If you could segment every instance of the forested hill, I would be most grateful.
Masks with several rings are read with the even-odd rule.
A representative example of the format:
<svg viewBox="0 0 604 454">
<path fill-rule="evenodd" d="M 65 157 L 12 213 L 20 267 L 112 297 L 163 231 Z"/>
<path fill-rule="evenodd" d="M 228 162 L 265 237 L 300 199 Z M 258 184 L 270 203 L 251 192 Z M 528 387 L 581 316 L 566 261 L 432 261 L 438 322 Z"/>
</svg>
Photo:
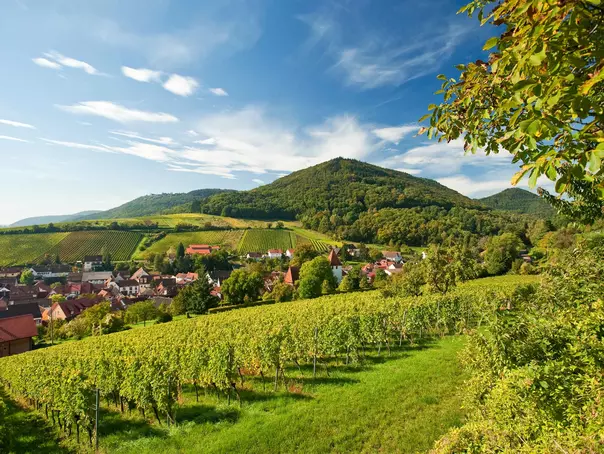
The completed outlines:
<svg viewBox="0 0 604 454">
<path fill-rule="evenodd" d="M 81 218 L 85 220 L 98 219 L 114 219 L 146 216 L 177 212 L 199 212 L 200 204 L 205 199 L 210 196 L 224 192 L 229 192 L 228 190 L 218 189 L 202 189 L 184 193 L 169 193 L 145 195 L 112 209 Z"/>
<path fill-rule="evenodd" d="M 202 202 L 202 212 L 226 216 L 261 219 L 294 219 L 298 217 L 311 216 L 319 212 L 328 212 L 342 218 L 343 224 L 350 224 L 363 212 L 385 208 L 406 208 L 428 206 L 436 206 L 450 208 L 454 206 L 469 207 L 480 207 L 480 204 L 432 180 L 415 177 L 405 173 L 349 159 L 338 158 L 293 173 L 277 180 L 270 184 L 248 191 L 224 193 L 215 195 Z"/>
<path fill-rule="evenodd" d="M 555 210 L 545 201 L 535 194 L 520 188 L 510 188 L 490 196 L 478 200 L 486 206 L 493 209 L 510 211 L 538 216 L 547 218 L 555 215 Z"/>
<path fill-rule="evenodd" d="M 39 225 L 51 223 L 67 222 L 80 219 L 84 217 L 90 216 L 99 212 L 91 210 L 68 215 L 57 215 L 41 216 L 33 217 L 22 219 L 10 225 L 9 227 L 18 227 L 35 225 Z"/>
</svg>

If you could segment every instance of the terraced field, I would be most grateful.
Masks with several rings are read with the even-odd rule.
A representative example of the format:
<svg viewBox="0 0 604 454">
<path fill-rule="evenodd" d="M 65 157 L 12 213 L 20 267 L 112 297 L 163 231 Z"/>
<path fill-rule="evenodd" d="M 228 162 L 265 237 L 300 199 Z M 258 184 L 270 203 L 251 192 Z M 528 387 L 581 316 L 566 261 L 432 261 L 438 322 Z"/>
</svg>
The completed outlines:
<svg viewBox="0 0 604 454">
<path fill-rule="evenodd" d="M 111 255 L 112 260 L 117 261 L 122 261 L 129 260 L 143 236 L 139 232 L 118 231 L 97 231 L 95 232 L 74 232 L 70 233 L 61 241 L 44 253 L 39 256 L 37 261 L 41 261 L 45 255 L 49 255 L 53 256 L 58 255 L 63 262 L 74 262 L 82 259 L 87 255 L 98 255 L 102 253 L 103 249 Z"/>
<path fill-rule="evenodd" d="M 176 249 L 181 242 L 185 247 L 191 244 L 200 244 L 219 245 L 230 250 L 237 250 L 240 241 L 244 233 L 244 230 L 226 230 L 224 231 L 213 231 L 193 232 L 173 233 L 169 234 L 164 238 L 154 243 L 144 251 L 137 251 L 134 256 L 135 259 L 143 259 L 153 253 L 158 254 L 165 254 L 171 248 Z"/>
<path fill-rule="evenodd" d="M 35 263 L 36 259 L 44 254 L 70 234 L 66 233 L 41 233 L 39 234 L 27 234 L 5 235 L 0 235 L 0 266 L 22 265 Z"/>
</svg>

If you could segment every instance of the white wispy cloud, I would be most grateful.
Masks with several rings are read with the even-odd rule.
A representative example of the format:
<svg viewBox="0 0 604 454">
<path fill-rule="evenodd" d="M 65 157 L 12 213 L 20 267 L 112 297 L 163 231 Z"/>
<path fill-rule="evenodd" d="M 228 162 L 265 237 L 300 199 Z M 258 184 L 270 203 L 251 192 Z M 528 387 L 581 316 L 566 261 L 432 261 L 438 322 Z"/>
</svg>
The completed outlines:
<svg viewBox="0 0 604 454">
<path fill-rule="evenodd" d="M 103 152 L 111 153 L 113 152 L 110 147 L 99 145 L 84 144 L 75 142 L 54 140 L 53 139 L 41 138 L 41 140 L 54 145 L 64 146 L 65 147 L 79 149 L 84 149 Z"/>
<path fill-rule="evenodd" d="M 0 119 L 0 124 L 16 127 L 31 129 L 37 129 L 33 125 L 25 123 L 9 120 L 4 119 Z"/>
<path fill-rule="evenodd" d="M 398 145 L 399 142 L 406 136 L 419 130 L 419 127 L 416 125 L 403 125 L 396 127 L 389 127 L 373 129 L 373 133 L 378 137 L 383 140 L 391 142 Z"/>
<path fill-rule="evenodd" d="M 430 35 L 406 34 L 396 41 L 387 30 L 360 30 L 353 34 L 345 35 L 342 31 L 342 24 L 348 20 L 342 8 L 328 10 L 324 4 L 319 12 L 299 18 L 310 28 L 310 35 L 304 47 L 308 50 L 321 45 L 325 53 L 334 63 L 329 70 L 342 76 L 346 84 L 366 90 L 389 85 L 396 86 L 438 70 L 467 33 L 468 28 L 451 24 L 435 24 L 434 28 L 430 27 Z"/>
<path fill-rule="evenodd" d="M 87 101 L 68 106 L 57 105 L 57 107 L 70 113 L 86 115 L 92 115 L 106 118 L 115 121 L 123 123 L 138 122 L 165 123 L 170 123 L 179 122 L 178 118 L 168 113 L 143 111 L 134 109 L 130 109 L 121 105 L 107 101 Z"/>
<path fill-rule="evenodd" d="M 203 145 L 215 145 L 216 143 L 216 139 L 211 137 L 203 140 L 199 140 L 194 142 L 195 143 Z"/>
<path fill-rule="evenodd" d="M 121 69 L 124 76 L 128 77 L 137 81 L 149 83 L 150 82 L 161 82 L 162 72 L 144 68 L 135 69 L 123 65 Z"/>
<path fill-rule="evenodd" d="M 195 131 L 193 130 L 190 130 L 186 131 L 186 134 L 190 136 L 191 137 L 197 137 L 198 135 L 199 134 Z"/>
<path fill-rule="evenodd" d="M 464 166 L 475 167 L 487 167 L 506 166 L 510 168 L 512 157 L 509 152 L 502 150 L 497 154 L 486 155 L 483 150 L 478 150 L 476 154 L 464 153 L 464 139 L 460 138 L 449 142 L 426 142 L 403 153 L 387 158 L 379 164 L 385 167 L 396 168 L 418 169 L 428 176 L 442 176 L 457 172 Z"/>
<path fill-rule="evenodd" d="M 168 164 L 168 170 L 177 172 L 181 172 L 194 173 L 206 175 L 213 175 L 228 179 L 235 179 L 235 175 L 233 173 L 231 169 L 225 167 L 215 166 L 207 166 L 189 167 L 185 167 L 178 165 Z"/>
<path fill-rule="evenodd" d="M 262 180 L 258 179 L 252 179 L 252 182 L 257 183 L 259 185 L 263 185 L 266 183 Z"/>
<path fill-rule="evenodd" d="M 209 91 L 215 95 L 218 96 L 228 96 L 228 94 L 224 89 L 220 88 L 210 88 Z"/>
<path fill-rule="evenodd" d="M 47 68 L 52 69 L 58 70 L 62 68 L 60 64 L 45 58 L 39 57 L 37 58 L 33 58 L 32 60 L 36 65 Z"/>
<path fill-rule="evenodd" d="M 164 82 L 163 87 L 167 90 L 177 95 L 185 97 L 192 95 L 196 91 L 199 86 L 199 84 L 194 78 L 190 77 L 183 76 L 176 74 L 172 74 L 168 79 L 168 80 Z"/>
<path fill-rule="evenodd" d="M 33 59 L 34 63 L 40 66 L 53 69 L 59 69 L 63 67 L 68 67 L 82 70 L 91 75 L 106 75 L 95 68 L 95 67 L 88 63 L 74 58 L 68 57 L 56 51 L 52 51 L 44 54 L 45 58 L 42 57 Z"/>
<path fill-rule="evenodd" d="M 165 145 L 173 145 L 177 143 L 170 137 L 166 137 L 152 138 L 145 137 L 135 132 L 125 131 L 109 131 L 111 134 L 138 140 Z"/>
<path fill-rule="evenodd" d="M 437 179 L 438 182 L 450 188 L 467 196 L 475 196 L 490 193 L 495 193 L 507 188 L 511 187 L 510 178 L 505 178 L 491 179 L 486 181 L 482 181 L 470 178 L 464 175 L 453 175 L 455 176 L 445 177 Z"/>
<path fill-rule="evenodd" d="M 10 136 L 2 135 L 0 135 L 0 139 L 2 140 L 6 140 L 20 142 L 27 143 L 30 141 Z"/>
<path fill-rule="evenodd" d="M 417 175 L 421 173 L 421 169 L 403 168 L 397 168 L 393 170 L 396 170 L 402 172 L 407 173 L 411 175 Z"/>
</svg>

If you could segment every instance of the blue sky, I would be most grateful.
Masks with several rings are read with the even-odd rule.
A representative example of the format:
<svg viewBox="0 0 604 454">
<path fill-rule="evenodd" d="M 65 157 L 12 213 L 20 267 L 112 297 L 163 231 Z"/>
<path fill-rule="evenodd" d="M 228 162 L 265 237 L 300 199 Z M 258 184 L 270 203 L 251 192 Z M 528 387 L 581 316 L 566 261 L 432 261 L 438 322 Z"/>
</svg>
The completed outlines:
<svg viewBox="0 0 604 454">
<path fill-rule="evenodd" d="M 482 45 L 494 32 L 455 12 L 465 3 L 451 0 L 409 1 L 367 0 L 223 0 L 219 1 L 151 0 L 5 0 L 0 7 L 0 151 L 4 188 L 10 188 L 0 215 L 0 225 L 28 216 L 67 213 L 91 209 L 107 209 L 144 194 L 187 191 L 207 187 L 250 189 L 298 169 L 343 155 L 433 179 L 472 197 L 487 195 L 508 187 L 514 170 L 509 155 L 464 157 L 461 143 L 438 144 L 416 136 L 418 119 L 437 98 L 432 93 L 439 88 L 438 73 L 457 74 L 454 65 L 483 57 Z"/>
</svg>

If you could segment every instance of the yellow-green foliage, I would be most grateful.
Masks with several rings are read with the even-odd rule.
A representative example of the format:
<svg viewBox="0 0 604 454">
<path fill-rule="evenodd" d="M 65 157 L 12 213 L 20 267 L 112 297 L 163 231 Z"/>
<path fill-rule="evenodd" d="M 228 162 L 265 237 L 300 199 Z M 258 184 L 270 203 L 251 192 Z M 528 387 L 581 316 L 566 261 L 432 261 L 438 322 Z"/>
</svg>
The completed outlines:
<svg viewBox="0 0 604 454">
<path fill-rule="evenodd" d="M 284 253 L 286 249 L 295 248 L 296 240 L 296 236 L 288 230 L 280 229 L 253 229 L 245 232 L 239 246 L 239 254 L 245 254 L 249 252 L 262 252 L 264 253 L 270 249 L 281 249 Z"/>
<path fill-rule="evenodd" d="M 264 372 L 273 374 L 286 364 L 312 363 L 314 353 L 319 360 L 343 353 L 356 360 L 366 346 L 379 346 L 385 349 L 404 338 L 414 338 L 427 334 L 444 334 L 460 332 L 482 321 L 501 305 L 502 292 L 509 295 L 516 284 L 500 285 L 501 292 L 492 291 L 487 278 L 481 287 L 463 286 L 444 296 L 430 296 L 402 299 L 383 299 L 378 292 L 354 293 L 245 309 L 153 326 L 149 328 L 97 337 L 0 359 L 0 379 L 15 397 L 27 398 L 59 411 L 68 425 L 78 424 L 90 429 L 94 390 L 98 387 L 104 395 L 119 395 L 138 408 L 152 408 L 169 414 L 175 401 L 179 382 L 226 390 L 232 387 L 240 370 L 250 374 Z"/>
<path fill-rule="evenodd" d="M 21 265 L 34 263 L 36 259 L 44 255 L 54 246 L 66 237 L 69 233 L 41 233 L 39 234 L 28 234 L 0 235 L 0 266 Z"/>
</svg>

